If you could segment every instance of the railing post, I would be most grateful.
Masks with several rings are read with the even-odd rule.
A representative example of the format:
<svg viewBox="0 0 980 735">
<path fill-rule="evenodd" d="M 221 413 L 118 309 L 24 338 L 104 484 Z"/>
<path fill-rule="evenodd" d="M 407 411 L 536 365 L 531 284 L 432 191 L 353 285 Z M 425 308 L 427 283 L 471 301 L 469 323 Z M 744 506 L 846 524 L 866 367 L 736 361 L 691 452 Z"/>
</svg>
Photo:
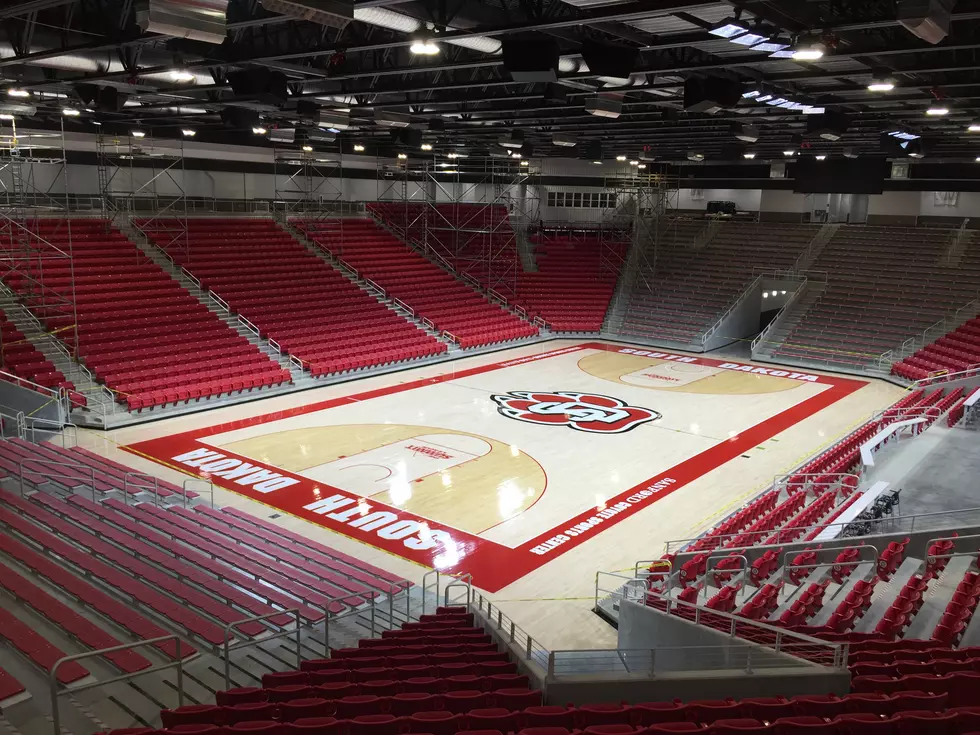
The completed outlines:
<svg viewBox="0 0 980 735">
<path fill-rule="evenodd" d="M 549 652 L 547 673 L 549 678 L 553 678 L 555 670 L 555 651 Z"/>
<path fill-rule="evenodd" d="M 746 666 L 745 673 L 749 674 L 753 673 L 751 664 L 752 652 L 752 647 L 750 644 L 747 648 Z"/>
<path fill-rule="evenodd" d="M 515 624 L 513 620 L 511 620 L 510 629 L 510 642 L 513 643 L 515 638 Z"/>
<path fill-rule="evenodd" d="M 371 597 L 370 616 L 370 622 L 371 638 L 375 638 L 376 622 L 376 606 L 375 599 L 377 599 L 373 596 Z"/>
<path fill-rule="evenodd" d="M 532 655 L 532 639 L 530 635 L 527 635 L 526 648 L 526 656 L 529 661 Z"/>
</svg>

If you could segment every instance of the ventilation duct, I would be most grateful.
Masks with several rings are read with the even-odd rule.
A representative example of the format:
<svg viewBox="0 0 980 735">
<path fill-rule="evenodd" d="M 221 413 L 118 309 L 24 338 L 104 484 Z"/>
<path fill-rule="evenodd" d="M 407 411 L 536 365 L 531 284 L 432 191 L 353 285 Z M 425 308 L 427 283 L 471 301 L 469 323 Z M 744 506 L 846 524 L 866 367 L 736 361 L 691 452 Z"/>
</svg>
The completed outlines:
<svg viewBox="0 0 980 735">
<path fill-rule="evenodd" d="M 350 128 L 350 114 L 333 111 L 326 111 L 320 110 L 317 115 L 317 125 L 324 128 L 332 128 L 338 130 L 346 130 Z"/>
<path fill-rule="evenodd" d="M 143 31 L 168 35 L 214 44 L 222 44 L 227 36 L 226 21 L 227 0 L 141 0 L 137 7 L 136 16 L 137 23 Z"/>
<path fill-rule="evenodd" d="M 405 128 L 409 126 L 411 119 L 410 114 L 384 110 L 375 110 L 375 124 L 381 127 L 396 128 Z"/>
<path fill-rule="evenodd" d="M 268 138 L 271 142 L 284 143 L 293 143 L 295 140 L 296 132 L 296 128 L 277 128 L 269 131 Z"/>
<path fill-rule="evenodd" d="M 261 5 L 267 10 L 320 25 L 330 27 L 341 28 L 354 18 L 353 0 L 261 0 Z"/>
<path fill-rule="evenodd" d="M 621 95 L 612 95 L 600 94 L 585 103 L 585 110 L 590 114 L 600 117 L 615 119 L 621 115 L 623 105 Z"/>
<path fill-rule="evenodd" d="M 561 147 L 574 147 L 577 143 L 577 138 L 574 136 L 566 134 L 559 134 L 557 133 L 552 136 L 552 141 L 553 145 Z"/>
<path fill-rule="evenodd" d="M 29 104 L 10 102 L 6 102 L 0 101 L 0 113 L 5 114 L 29 117 L 36 115 L 37 110 L 36 106 Z"/>
<path fill-rule="evenodd" d="M 906 29 L 918 37 L 931 44 L 937 44 L 945 38 L 949 31 L 951 13 L 956 0 L 900 0 L 898 6 L 897 19 Z"/>
</svg>

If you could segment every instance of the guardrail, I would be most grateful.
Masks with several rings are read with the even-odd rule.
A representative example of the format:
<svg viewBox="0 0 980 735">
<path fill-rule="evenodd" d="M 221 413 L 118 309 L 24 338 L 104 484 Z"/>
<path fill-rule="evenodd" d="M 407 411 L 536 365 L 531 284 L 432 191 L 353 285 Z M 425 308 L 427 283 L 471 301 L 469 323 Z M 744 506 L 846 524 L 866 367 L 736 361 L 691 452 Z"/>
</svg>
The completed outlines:
<svg viewBox="0 0 980 735">
<path fill-rule="evenodd" d="M 978 297 L 956 310 L 954 313 L 943 318 L 916 335 L 904 341 L 900 347 L 881 353 L 878 357 L 877 362 L 880 366 L 884 363 L 891 364 L 899 361 L 945 335 L 975 316 L 980 315 L 980 295 Z"/>
<path fill-rule="evenodd" d="M 773 319 L 759 335 L 751 341 L 750 350 L 750 354 L 754 354 L 760 345 L 765 341 L 771 332 L 780 327 L 785 318 L 788 314 L 789 310 L 809 287 L 809 280 L 804 276 L 797 288 L 782 306 Z"/>
<path fill-rule="evenodd" d="M 159 637 L 147 639 L 60 658 L 52 666 L 48 674 L 51 710 L 52 729 L 53 735 L 63 735 L 61 724 L 59 698 L 62 694 L 69 693 L 73 695 L 88 690 L 104 687 L 108 685 L 130 681 L 140 676 L 172 668 L 177 668 L 176 690 L 178 701 L 178 707 L 183 706 L 185 696 L 183 682 L 184 668 L 184 655 L 181 649 L 184 644 L 177 635 L 167 635 Z M 103 657 L 107 654 L 173 641 L 176 647 L 175 660 L 166 663 L 154 665 L 140 671 L 73 687 L 67 690 L 59 690 L 58 685 L 57 673 L 60 667 L 67 663 L 95 657 Z"/>
<path fill-rule="evenodd" d="M 474 592 L 475 599 L 470 603 L 475 605 L 478 612 L 483 615 L 493 631 L 504 641 L 515 645 L 520 650 L 527 661 L 537 665 L 543 669 L 547 669 L 550 656 L 549 651 L 538 643 L 499 608 L 478 592 Z"/>
<path fill-rule="evenodd" d="M 711 327 L 700 336 L 700 343 L 703 347 L 720 328 L 722 324 L 737 308 L 743 304 L 746 300 L 756 289 L 760 287 L 764 276 L 760 275 L 754 278 L 742 291 L 738 298 L 733 301 L 726 310 L 714 323 Z"/>
</svg>

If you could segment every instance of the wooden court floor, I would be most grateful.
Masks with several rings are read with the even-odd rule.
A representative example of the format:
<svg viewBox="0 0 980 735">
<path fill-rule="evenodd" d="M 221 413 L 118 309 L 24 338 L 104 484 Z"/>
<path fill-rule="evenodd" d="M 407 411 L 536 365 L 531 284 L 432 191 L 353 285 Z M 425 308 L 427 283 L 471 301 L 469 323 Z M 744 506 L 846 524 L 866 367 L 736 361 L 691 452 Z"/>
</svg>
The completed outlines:
<svg viewBox="0 0 980 735">
<path fill-rule="evenodd" d="M 418 581 L 428 566 L 473 573 L 475 581 L 520 625 L 549 649 L 614 646 L 615 632 L 591 613 L 595 572 L 631 569 L 636 560 L 658 558 L 667 540 L 693 537 L 764 487 L 901 396 L 903 390 L 888 383 L 635 347 L 579 340 L 562 340 L 499 352 L 107 432 L 81 431 L 78 443 L 141 470 L 176 482 L 206 472 L 215 483 L 215 504 L 240 507 Z M 236 484 L 251 469 L 260 482 Z"/>
</svg>

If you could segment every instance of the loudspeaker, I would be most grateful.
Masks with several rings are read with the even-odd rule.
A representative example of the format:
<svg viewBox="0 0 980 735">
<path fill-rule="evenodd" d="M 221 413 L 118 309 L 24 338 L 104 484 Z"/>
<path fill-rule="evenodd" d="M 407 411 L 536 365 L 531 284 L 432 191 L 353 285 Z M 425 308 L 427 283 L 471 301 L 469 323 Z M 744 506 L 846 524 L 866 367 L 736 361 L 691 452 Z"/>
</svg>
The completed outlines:
<svg viewBox="0 0 980 735">
<path fill-rule="evenodd" d="M 548 83 L 545 87 L 542 97 L 545 102 L 564 103 L 568 100 L 568 88 L 555 83 Z"/>
<path fill-rule="evenodd" d="M 819 115 L 807 115 L 807 136 L 816 135 L 826 140 L 833 141 L 841 140 L 847 130 L 850 120 L 846 114 L 829 110 Z"/>
<path fill-rule="evenodd" d="M 585 40 L 582 46 L 582 56 L 592 74 L 628 79 L 635 68 L 639 53 L 638 48 L 615 44 L 608 44 L 590 40 Z"/>
<path fill-rule="evenodd" d="M 309 100 L 304 100 L 302 99 L 297 101 L 297 114 L 300 118 L 307 119 L 312 119 L 316 117 L 318 113 L 319 107 L 316 102 Z"/>
<path fill-rule="evenodd" d="M 727 108 L 735 107 L 741 98 L 742 89 L 739 83 L 731 80 L 714 77 L 699 78 L 691 77 L 685 81 L 684 90 L 684 109 L 690 112 L 700 112 L 713 114 Z"/>
<path fill-rule="evenodd" d="M 258 112 L 241 108 L 233 107 L 225 107 L 220 112 L 221 119 L 226 126 L 233 129 L 250 131 L 254 127 L 258 126 L 259 122 L 259 117 Z"/>
<path fill-rule="evenodd" d="M 422 143 L 422 131 L 418 129 L 406 128 L 396 129 L 391 131 L 391 138 L 394 145 L 412 149 L 419 149 Z"/>
<path fill-rule="evenodd" d="M 231 72 L 227 74 L 227 80 L 232 89 L 234 96 L 238 98 L 253 100 L 275 106 L 283 106 L 287 99 L 287 80 L 284 73 L 263 68 L 251 68 L 247 70 Z"/>
<path fill-rule="evenodd" d="M 544 83 L 557 81 L 559 49 L 556 39 L 543 37 L 532 40 L 504 40 L 502 45 L 504 65 L 514 82 Z"/>
</svg>

